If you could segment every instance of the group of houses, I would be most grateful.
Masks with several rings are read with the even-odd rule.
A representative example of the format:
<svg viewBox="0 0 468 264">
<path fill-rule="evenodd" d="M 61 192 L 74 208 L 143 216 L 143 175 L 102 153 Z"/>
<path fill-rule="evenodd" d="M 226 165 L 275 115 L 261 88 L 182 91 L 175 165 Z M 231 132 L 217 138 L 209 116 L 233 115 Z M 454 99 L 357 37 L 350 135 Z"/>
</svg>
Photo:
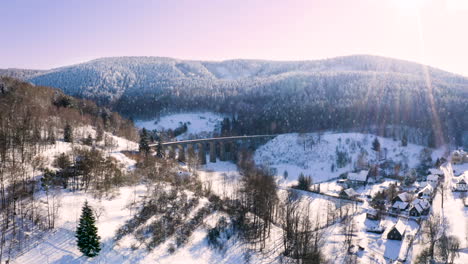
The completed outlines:
<svg viewBox="0 0 468 264">
<path fill-rule="evenodd" d="M 430 169 L 426 178 L 426 181 L 421 183 L 418 187 L 415 193 L 405 192 L 398 194 L 392 202 L 392 206 L 391 208 L 392 212 L 398 214 L 403 212 L 407 212 L 409 216 L 417 217 L 427 215 L 429 211 L 433 197 L 435 194 L 435 190 L 437 186 L 443 177 L 443 172 L 438 169 Z"/>
<path fill-rule="evenodd" d="M 467 183 L 468 179 L 468 173 L 466 172 L 461 175 L 457 177 L 453 177 L 452 182 L 452 191 L 457 192 L 466 192 L 468 191 L 468 187 Z"/>
</svg>

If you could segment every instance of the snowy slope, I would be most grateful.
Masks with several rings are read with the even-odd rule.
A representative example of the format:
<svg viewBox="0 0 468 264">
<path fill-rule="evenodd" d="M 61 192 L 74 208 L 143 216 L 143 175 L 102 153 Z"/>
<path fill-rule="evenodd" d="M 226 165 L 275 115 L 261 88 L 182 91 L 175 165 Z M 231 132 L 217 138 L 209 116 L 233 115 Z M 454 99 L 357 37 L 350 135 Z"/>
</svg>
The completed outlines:
<svg viewBox="0 0 468 264">
<path fill-rule="evenodd" d="M 137 120 L 135 123 L 136 126 L 140 128 L 145 128 L 149 130 L 153 130 L 155 129 L 159 131 L 169 129 L 173 130 L 177 128 L 186 123 L 188 128 L 187 132 L 184 133 L 178 136 L 177 139 L 188 139 L 192 135 L 196 134 L 202 136 L 200 137 L 206 136 L 214 132 L 219 132 L 219 127 L 217 127 L 223 119 L 223 116 L 219 114 L 211 112 L 189 112 L 185 113 L 181 113 L 165 115 L 157 119 L 144 121 L 142 120 Z"/>
<path fill-rule="evenodd" d="M 253 60 L 201 61 L 193 61 L 159 57 L 116 57 L 96 59 L 85 63 L 48 70 L 32 75 L 24 75 L 27 79 L 35 84 L 55 87 L 63 89 L 67 93 L 92 98 L 98 98 L 104 101 L 116 101 L 124 95 L 138 94 L 150 91 L 159 96 L 161 91 L 172 90 L 176 87 L 187 89 L 195 87 L 202 87 L 206 89 L 222 87 L 226 88 L 235 87 L 239 89 L 251 86 L 257 83 L 265 83 L 278 80 L 281 75 L 311 74 L 339 72 L 345 74 L 350 71 L 359 72 L 371 72 L 375 74 L 383 74 L 390 73 L 417 76 L 422 77 L 426 68 L 433 80 L 442 80 L 448 83 L 468 85 L 468 80 L 463 77 L 433 68 L 410 62 L 375 56 L 357 55 L 355 56 L 340 57 L 323 60 L 307 61 L 275 61 Z"/>
<path fill-rule="evenodd" d="M 372 142 L 376 136 L 367 134 L 353 133 L 326 133 L 322 135 L 315 133 L 310 133 L 306 134 L 284 134 L 278 136 L 255 151 L 255 159 L 256 163 L 266 165 L 276 169 L 278 178 L 282 180 L 285 184 L 295 182 L 300 173 L 312 176 L 314 182 L 321 182 L 336 178 L 341 174 L 346 172 L 353 171 L 359 155 L 362 152 L 367 153 L 367 161 L 376 160 L 376 152 L 372 150 Z M 419 163 L 419 156 L 423 147 L 418 145 L 410 144 L 405 147 L 401 147 L 401 141 L 396 141 L 386 138 L 378 137 L 383 152 L 386 153 L 387 160 L 392 160 L 397 163 L 407 164 L 409 168 L 415 168 Z M 340 168 L 336 165 L 337 156 L 336 152 L 337 148 L 348 153 L 350 160 L 344 167 Z M 439 156 L 443 153 L 439 150 L 433 153 L 434 158 Z M 283 175 L 286 170 L 288 174 L 287 179 L 284 179 Z M 335 164 L 332 172 L 331 164 Z"/>
</svg>

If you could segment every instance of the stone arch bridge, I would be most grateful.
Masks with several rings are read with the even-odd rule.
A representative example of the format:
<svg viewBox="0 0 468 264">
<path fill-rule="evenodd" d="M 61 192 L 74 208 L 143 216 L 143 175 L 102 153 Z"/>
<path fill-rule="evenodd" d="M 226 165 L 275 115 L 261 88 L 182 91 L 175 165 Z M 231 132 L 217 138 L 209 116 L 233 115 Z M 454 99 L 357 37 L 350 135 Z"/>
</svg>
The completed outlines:
<svg viewBox="0 0 468 264">
<path fill-rule="evenodd" d="M 176 149 L 178 154 L 177 156 L 178 160 L 185 161 L 188 154 L 192 152 L 196 154 L 201 164 L 206 164 L 206 152 L 209 151 L 209 162 L 216 162 L 217 158 L 222 161 L 231 160 L 235 160 L 237 151 L 242 148 L 255 148 L 273 138 L 277 135 L 251 135 L 249 136 L 235 136 L 188 140 L 169 142 L 162 142 L 162 152 L 169 158 L 176 159 Z M 159 145 L 157 144 L 150 144 L 150 147 L 155 148 Z"/>
</svg>

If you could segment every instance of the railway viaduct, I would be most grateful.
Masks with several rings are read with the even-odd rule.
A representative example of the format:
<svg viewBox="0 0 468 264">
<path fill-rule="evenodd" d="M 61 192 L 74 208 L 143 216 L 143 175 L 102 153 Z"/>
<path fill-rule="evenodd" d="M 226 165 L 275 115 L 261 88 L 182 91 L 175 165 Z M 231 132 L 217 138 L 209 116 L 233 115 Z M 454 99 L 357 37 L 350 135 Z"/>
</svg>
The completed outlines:
<svg viewBox="0 0 468 264">
<path fill-rule="evenodd" d="M 251 135 L 249 136 L 235 136 L 188 140 L 168 142 L 162 142 L 162 151 L 166 157 L 174 159 L 176 158 L 176 149 L 177 151 L 177 158 L 181 161 L 185 161 L 186 154 L 191 152 L 197 154 L 200 164 L 206 164 L 206 152 L 209 151 L 209 162 L 216 162 L 217 158 L 222 161 L 231 160 L 236 158 L 235 154 L 239 148 L 254 148 L 277 136 L 275 135 Z M 159 145 L 157 144 L 150 144 L 150 147 L 155 148 Z"/>
</svg>

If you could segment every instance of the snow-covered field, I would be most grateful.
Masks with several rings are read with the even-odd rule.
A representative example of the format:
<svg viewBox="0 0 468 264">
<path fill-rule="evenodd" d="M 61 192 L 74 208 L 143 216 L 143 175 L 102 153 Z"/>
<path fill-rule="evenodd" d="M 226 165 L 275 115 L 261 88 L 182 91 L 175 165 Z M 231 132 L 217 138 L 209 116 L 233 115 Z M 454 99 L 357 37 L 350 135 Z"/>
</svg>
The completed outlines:
<svg viewBox="0 0 468 264">
<path fill-rule="evenodd" d="M 180 113 L 167 115 L 163 116 L 158 119 L 150 120 L 140 120 L 135 122 L 135 125 L 140 128 L 145 128 L 149 130 L 166 130 L 171 129 L 173 130 L 179 127 L 185 123 L 187 123 L 188 128 L 187 132 L 186 132 L 176 138 L 180 139 L 186 139 L 190 137 L 190 135 L 201 134 L 202 136 L 207 135 L 213 132 L 218 129 L 217 126 L 222 121 L 224 117 L 219 114 L 211 112 L 190 112 L 186 113 Z"/>
<path fill-rule="evenodd" d="M 255 154 L 255 160 L 257 164 L 262 164 L 276 169 L 278 178 L 285 184 L 290 184 L 296 182 L 300 173 L 312 176 L 314 183 L 322 182 L 337 178 L 340 174 L 354 170 L 358 160 L 360 153 L 364 153 L 365 160 L 369 161 L 377 159 L 376 152 L 372 150 L 372 143 L 376 136 L 368 134 L 352 133 L 327 133 L 320 135 L 316 133 L 298 134 L 297 133 L 280 135 L 259 148 Z M 395 141 L 389 138 L 377 137 L 380 143 L 382 151 L 387 160 L 391 160 L 397 163 L 407 164 L 409 168 L 413 168 L 417 166 L 420 160 L 419 156 L 424 147 L 410 143 L 405 147 L 401 146 L 401 141 Z M 341 151 L 346 151 L 350 160 L 346 165 L 341 168 L 336 165 L 337 157 L 337 149 Z M 443 149 L 432 152 L 433 160 L 443 155 Z M 287 171 L 288 176 L 285 180 L 283 176 L 285 171 Z"/>
</svg>

